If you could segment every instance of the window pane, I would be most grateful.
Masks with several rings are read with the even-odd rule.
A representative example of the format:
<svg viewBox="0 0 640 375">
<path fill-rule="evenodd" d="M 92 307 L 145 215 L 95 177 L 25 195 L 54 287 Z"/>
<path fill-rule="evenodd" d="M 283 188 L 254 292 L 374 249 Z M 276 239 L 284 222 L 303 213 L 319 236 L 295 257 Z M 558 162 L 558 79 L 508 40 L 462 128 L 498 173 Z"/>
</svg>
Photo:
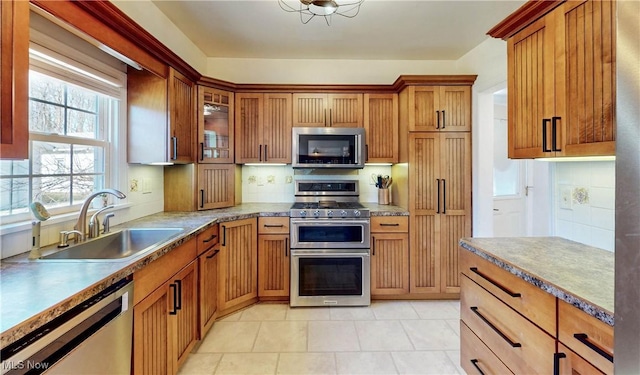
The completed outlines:
<svg viewBox="0 0 640 375">
<path fill-rule="evenodd" d="M 96 139 L 97 117 L 95 114 L 69 109 L 68 112 L 68 120 L 67 135 L 92 139 Z"/>
<path fill-rule="evenodd" d="M 0 214 L 3 215 L 27 212 L 29 203 L 29 187 L 28 178 L 15 178 L 11 179 L 0 179 Z"/>
<path fill-rule="evenodd" d="M 34 175 L 45 174 L 70 174 L 71 148 L 69 144 L 42 142 L 32 141 L 32 166 Z"/>
<path fill-rule="evenodd" d="M 35 101 L 30 101 L 29 126 L 30 131 L 34 131 L 48 133 L 64 134 L 64 108 L 59 106 Z"/>
<path fill-rule="evenodd" d="M 10 176 L 29 175 L 29 167 L 28 160 L 0 160 L 0 176 Z"/>
<path fill-rule="evenodd" d="M 33 200 L 39 200 L 48 208 L 52 207 L 67 206 L 69 205 L 71 188 L 69 176 L 62 176 L 60 177 L 41 177 L 33 178 L 32 187 L 33 185 Z"/>
<path fill-rule="evenodd" d="M 73 150 L 73 164 L 72 166 L 74 174 L 97 173 L 104 173 L 104 151 L 101 147 L 77 145 L 74 145 Z"/>
<path fill-rule="evenodd" d="M 67 99 L 67 105 L 70 107 L 92 112 L 97 112 L 97 94 L 94 93 L 85 89 L 70 85 L 68 88 Z"/>
<path fill-rule="evenodd" d="M 79 176 L 73 176 L 73 204 L 79 204 L 83 202 L 92 192 L 103 188 L 104 184 L 104 177 L 100 175 L 98 176 L 84 175 Z M 97 197 L 94 201 L 98 202 L 100 201 Z M 95 202 L 93 207 L 101 207 L 101 203 L 99 206 L 95 206 Z"/>
<path fill-rule="evenodd" d="M 29 96 L 36 99 L 40 99 L 51 103 L 64 104 L 64 82 L 59 80 L 34 71 L 29 71 Z"/>
</svg>

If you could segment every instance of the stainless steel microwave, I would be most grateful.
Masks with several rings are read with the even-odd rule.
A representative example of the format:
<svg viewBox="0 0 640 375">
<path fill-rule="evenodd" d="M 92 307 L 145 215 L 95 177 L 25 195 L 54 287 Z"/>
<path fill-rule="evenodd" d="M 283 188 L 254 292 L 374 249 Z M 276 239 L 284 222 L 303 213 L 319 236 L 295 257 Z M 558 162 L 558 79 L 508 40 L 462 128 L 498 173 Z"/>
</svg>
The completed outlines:
<svg viewBox="0 0 640 375">
<path fill-rule="evenodd" d="M 292 168 L 349 168 L 356 169 L 364 167 L 366 156 L 365 130 L 361 128 L 300 127 L 294 127 L 292 131 Z"/>
</svg>

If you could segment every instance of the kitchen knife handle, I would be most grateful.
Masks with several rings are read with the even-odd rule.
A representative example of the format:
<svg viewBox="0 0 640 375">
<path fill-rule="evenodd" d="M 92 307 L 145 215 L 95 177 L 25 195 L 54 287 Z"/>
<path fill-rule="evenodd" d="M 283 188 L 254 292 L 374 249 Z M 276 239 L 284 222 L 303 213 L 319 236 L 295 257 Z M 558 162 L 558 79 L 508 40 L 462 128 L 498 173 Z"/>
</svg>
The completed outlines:
<svg viewBox="0 0 640 375">
<path fill-rule="evenodd" d="M 555 151 L 562 151 L 561 149 L 557 148 L 557 121 L 562 119 L 560 118 L 562 117 L 554 116 L 553 116 L 551 120 L 552 122 L 552 150 Z"/>
<path fill-rule="evenodd" d="M 440 214 L 440 179 L 436 179 L 437 181 L 437 209 L 436 213 Z"/>
<path fill-rule="evenodd" d="M 551 152 L 552 150 L 547 148 L 547 123 L 551 121 L 550 119 L 543 119 L 542 122 L 542 151 L 545 152 Z"/>
<path fill-rule="evenodd" d="M 469 308 L 483 321 L 494 331 L 512 347 L 514 348 L 523 346 L 520 343 L 514 342 L 511 340 L 492 323 L 478 311 L 478 307 L 474 306 L 473 306 Z"/>
</svg>

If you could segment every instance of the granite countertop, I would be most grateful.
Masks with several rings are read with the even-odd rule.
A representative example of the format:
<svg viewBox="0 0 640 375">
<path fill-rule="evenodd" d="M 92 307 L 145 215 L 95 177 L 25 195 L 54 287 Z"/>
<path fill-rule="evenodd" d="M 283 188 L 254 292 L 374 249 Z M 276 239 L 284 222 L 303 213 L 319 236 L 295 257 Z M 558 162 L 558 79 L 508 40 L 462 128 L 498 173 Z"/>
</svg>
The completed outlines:
<svg viewBox="0 0 640 375">
<path fill-rule="evenodd" d="M 126 277 L 190 239 L 213 224 L 260 216 L 269 217 L 288 217 L 292 203 L 245 203 L 230 208 L 193 212 L 161 212 L 111 227 L 114 231 L 125 228 L 144 227 L 184 227 L 184 232 L 160 245 L 155 250 L 120 261 L 29 261 L 26 253 L 0 261 L 0 306 L 0 348 L 12 343 L 121 279 Z M 388 215 L 408 215 L 408 211 L 392 205 L 380 205 L 373 203 L 364 203 L 373 216 Z M 54 249 L 55 245 L 43 248 L 43 252 Z"/>
<path fill-rule="evenodd" d="M 614 326 L 614 253 L 558 237 L 519 237 L 517 238 L 463 238 L 460 242 L 461 247 L 468 250 L 547 292 L 577 307 L 607 324 Z"/>
</svg>

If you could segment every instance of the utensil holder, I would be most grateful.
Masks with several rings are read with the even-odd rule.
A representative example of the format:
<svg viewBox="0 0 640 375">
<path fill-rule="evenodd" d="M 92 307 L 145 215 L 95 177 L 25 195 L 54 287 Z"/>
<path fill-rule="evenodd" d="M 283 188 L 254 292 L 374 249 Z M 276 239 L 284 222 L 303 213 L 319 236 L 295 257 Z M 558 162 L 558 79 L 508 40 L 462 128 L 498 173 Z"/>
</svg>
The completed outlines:
<svg viewBox="0 0 640 375">
<path fill-rule="evenodd" d="M 390 204 L 390 200 L 389 189 L 387 188 L 381 188 L 379 189 L 378 190 L 378 204 L 382 205 L 386 205 Z"/>
</svg>

